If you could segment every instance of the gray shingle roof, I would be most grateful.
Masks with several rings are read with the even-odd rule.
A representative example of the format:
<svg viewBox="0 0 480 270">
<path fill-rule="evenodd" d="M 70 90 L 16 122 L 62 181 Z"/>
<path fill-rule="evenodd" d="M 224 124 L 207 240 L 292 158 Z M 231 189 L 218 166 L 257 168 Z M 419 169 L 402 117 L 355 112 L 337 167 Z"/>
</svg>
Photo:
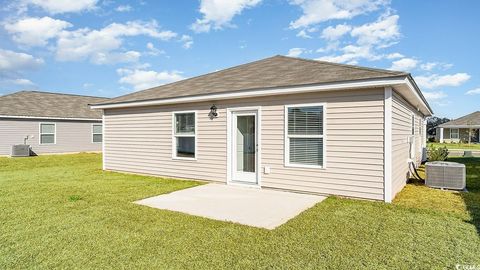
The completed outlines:
<svg viewBox="0 0 480 270">
<path fill-rule="evenodd" d="M 211 73 L 129 94 L 112 99 L 102 104 L 109 104 L 191 96 L 244 90 L 265 89 L 276 87 L 295 86 L 334 82 L 403 76 L 407 76 L 408 73 L 346 65 L 327 62 L 282 56 L 276 56 L 241 65 Z"/>
<path fill-rule="evenodd" d="M 446 127 L 465 126 L 480 126 L 480 111 L 477 111 L 459 118 L 440 125 L 437 127 Z"/>
<path fill-rule="evenodd" d="M 88 104 L 94 103 L 107 102 L 107 98 L 55 93 L 35 91 L 22 91 L 2 96 L 0 96 L 0 115 L 7 116 L 26 116 L 31 117 L 70 118 L 101 119 L 102 115 L 101 110 L 93 110 L 89 108 Z"/>
</svg>

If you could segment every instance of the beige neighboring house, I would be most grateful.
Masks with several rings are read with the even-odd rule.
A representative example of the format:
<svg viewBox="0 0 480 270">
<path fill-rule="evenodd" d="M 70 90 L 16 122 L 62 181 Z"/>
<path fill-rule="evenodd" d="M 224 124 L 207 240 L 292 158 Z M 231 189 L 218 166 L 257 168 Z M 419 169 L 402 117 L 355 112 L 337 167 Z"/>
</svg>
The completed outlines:
<svg viewBox="0 0 480 270">
<path fill-rule="evenodd" d="M 480 143 L 480 111 L 477 111 L 459 118 L 440 125 L 436 129 L 436 141 L 443 143 L 461 143 L 459 142 L 468 143 L 468 142 L 475 143 Z"/>
<path fill-rule="evenodd" d="M 84 152 L 88 151 L 102 151 L 102 116 L 101 111 L 89 109 L 88 103 L 107 102 L 106 98 L 54 93 L 34 91 L 21 91 L 0 97 L 0 155 L 11 155 L 12 145 L 25 144 L 31 145 L 31 154 Z"/>
<path fill-rule="evenodd" d="M 280 56 L 269 58 L 130 94 L 90 106 L 95 109 L 103 109 L 105 130 L 103 165 L 105 170 L 120 171 L 190 179 L 197 179 L 251 187 L 280 189 L 307 193 L 330 194 L 390 202 L 406 183 L 408 172 L 408 159 L 419 164 L 425 141 L 425 117 L 430 116 L 432 111 L 412 77 L 407 73 Z"/>
</svg>

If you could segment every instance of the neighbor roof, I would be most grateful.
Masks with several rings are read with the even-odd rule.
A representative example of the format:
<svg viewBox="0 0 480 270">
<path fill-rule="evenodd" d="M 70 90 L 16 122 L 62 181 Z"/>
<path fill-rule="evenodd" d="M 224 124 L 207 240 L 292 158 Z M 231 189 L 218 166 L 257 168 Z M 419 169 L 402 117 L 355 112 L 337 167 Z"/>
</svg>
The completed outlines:
<svg viewBox="0 0 480 270">
<path fill-rule="evenodd" d="M 272 57 L 203 75 L 129 94 L 112 99 L 98 105 L 122 103 L 183 97 L 201 95 L 223 93 L 244 90 L 265 89 L 279 87 L 309 85 L 323 83 L 327 83 L 404 76 L 408 76 L 408 73 L 386 70 L 361 67 L 320 61 L 289 57 L 277 55 Z"/>
<path fill-rule="evenodd" d="M 104 102 L 108 100 L 107 98 L 56 93 L 33 91 L 22 91 L 2 96 L 0 96 L 0 117 L 4 116 L 11 117 L 15 116 L 22 117 L 55 118 L 95 119 L 102 119 L 102 114 L 101 110 L 93 110 L 89 108 L 88 104 L 95 103 Z"/>
<path fill-rule="evenodd" d="M 480 126 L 480 111 L 477 111 L 459 118 L 445 123 L 438 126 L 439 127 L 447 128 L 450 127 L 461 127 L 476 126 Z"/>
</svg>

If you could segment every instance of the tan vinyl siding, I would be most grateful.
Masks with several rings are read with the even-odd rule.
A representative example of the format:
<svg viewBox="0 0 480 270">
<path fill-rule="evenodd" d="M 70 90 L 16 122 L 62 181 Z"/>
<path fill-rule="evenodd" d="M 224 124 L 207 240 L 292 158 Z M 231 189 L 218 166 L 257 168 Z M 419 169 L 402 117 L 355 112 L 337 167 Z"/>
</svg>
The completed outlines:
<svg viewBox="0 0 480 270">
<path fill-rule="evenodd" d="M 164 176 L 226 182 L 227 172 L 226 154 L 227 138 L 226 108 L 261 106 L 261 165 L 261 185 L 265 187 L 348 196 L 383 200 L 383 93 L 383 89 L 328 92 L 218 101 L 214 102 L 218 108 L 219 117 L 213 120 L 209 119 L 208 115 L 211 102 L 118 109 L 109 109 L 105 111 L 105 157 L 107 170 L 124 171 Z M 289 104 L 318 103 L 326 103 L 327 169 L 296 168 L 284 166 L 284 106 Z M 172 160 L 172 112 L 197 110 L 197 160 Z M 263 174 L 263 169 L 266 165 L 271 168 L 271 174 Z"/>
<path fill-rule="evenodd" d="M 419 113 L 401 97 L 396 91 L 393 92 L 392 107 L 392 199 L 404 187 L 408 178 L 408 172 L 409 172 L 407 160 L 409 159 L 409 145 L 408 141 L 410 136 L 412 136 L 412 122 L 411 118 L 413 113 L 415 116 L 415 161 L 417 165 L 421 162 L 422 146 L 422 128 L 424 117 Z"/>
<path fill-rule="evenodd" d="M 52 120 L 12 119 L 0 118 L 0 155 L 10 155 L 11 151 L 11 146 L 15 144 L 23 144 L 26 136 L 30 136 L 26 143 L 32 146 L 32 150 L 37 154 L 52 153 L 63 153 L 89 151 L 101 151 L 102 143 L 92 143 L 92 124 L 102 122 L 80 121 Z M 40 133 L 40 123 L 56 123 L 56 144 L 39 144 Z"/>
</svg>

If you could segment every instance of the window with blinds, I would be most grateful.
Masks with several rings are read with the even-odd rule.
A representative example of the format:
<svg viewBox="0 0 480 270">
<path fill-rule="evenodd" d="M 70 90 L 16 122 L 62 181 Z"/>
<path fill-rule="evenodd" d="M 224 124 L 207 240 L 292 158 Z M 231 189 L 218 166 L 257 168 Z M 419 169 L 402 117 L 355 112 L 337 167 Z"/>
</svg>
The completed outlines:
<svg viewBox="0 0 480 270">
<path fill-rule="evenodd" d="M 290 106 L 286 107 L 286 112 L 287 116 L 286 145 L 287 165 L 295 165 L 311 167 L 324 167 L 324 146 L 325 142 L 324 137 L 324 105 L 310 105 L 306 106 Z"/>
</svg>

